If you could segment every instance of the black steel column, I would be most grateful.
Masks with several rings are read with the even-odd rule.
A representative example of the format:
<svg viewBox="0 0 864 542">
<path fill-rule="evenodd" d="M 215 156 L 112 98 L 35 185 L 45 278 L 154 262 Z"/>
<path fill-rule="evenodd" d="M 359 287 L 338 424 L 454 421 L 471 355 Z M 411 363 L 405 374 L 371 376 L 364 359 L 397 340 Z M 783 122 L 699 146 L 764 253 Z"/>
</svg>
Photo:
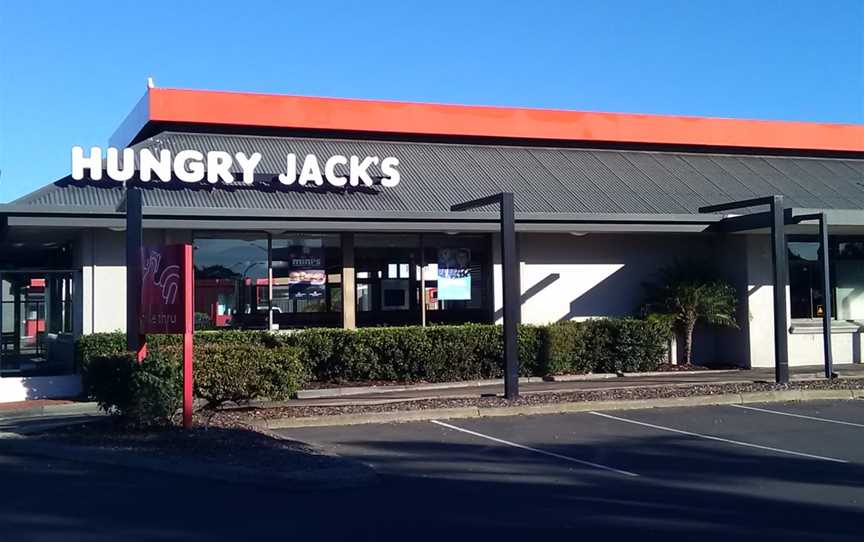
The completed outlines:
<svg viewBox="0 0 864 542">
<path fill-rule="evenodd" d="M 778 195 L 770 196 L 700 207 L 699 213 L 710 213 L 766 205 L 770 207 L 769 213 L 762 213 L 748 217 L 725 218 L 724 221 L 746 218 L 749 225 L 748 229 L 763 228 L 766 222 L 770 225 L 772 253 L 772 271 L 774 290 L 774 336 L 775 358 L 775 378 L 777 383 L 789 383 L 788 356 L 788 331 L 786 286 L 788 282 L 788 267 L 785 228 L 786 221 L 783 197 Z M 744 231 L 739 229 L 724 231 Z"/>
<path fill-rule="evenodd" d="M 518 325 L 521 319 L 520 300 L 520 283 L 515 226 L 514 202 L 512 193 L 502 193 L 500 204 L 502 280 L 505 377 L 505 399 L 516 399 L 519 394 L 519 387 L 518 376 L 519 370 L 518 347 Z"/>
<path fill-rule="evenodd" d="M 819 216 L 819 229 L 820 245 L 819 256 L 823 279 L 823 302 L 824 306 L 822 320 L 823 318 L 823 341 L 825 372 L 825 377 L 829 379 L 834 376 L 833 369 L 833 358 L 831 342 L 832 308 L 832 295 L 830 285 L 829 252 L 827 220 L 827 214 L 823 212 Z"/>
<path fill-rule="evenodd" d="M 515 224 L 514 198 L 512 193 L 501 193 L 495 195 L 457 204 L 451 206 L 451 211 L 465 211 L 495 204 L 499 205 L 500 219 L 503 308 L 505 395 L 506 399 L 516 399 L 519 395 L 519 386 L 518 375 L 519 369 L 518 346 L 518 325 L 521 319 L 521 298 Z"/>
<path fill-rule="evenodd" d="M 127 313 L 126 317 L 127 347 L 130 351 L 138 353 L 142 344 L 140 329 L 142 269 L 141 255 L 143 244 L 143 222 L 142 195 L 139 188 L 128 188 L 126 192 L 126 267 Z"/>
<path fill-rule="evenodd" d="M 774 290 L 773 294 L 774 318 L 775 374 L 776 383 L 789 383 L 788 355 L 788 341 L 787 302 L 786 289 L 788 272 L 787 251 L 785 235 L 785 210 L 782 196 L 773 196 L 771 203 L 771 231 L 772 265 Z"/>
</svg>

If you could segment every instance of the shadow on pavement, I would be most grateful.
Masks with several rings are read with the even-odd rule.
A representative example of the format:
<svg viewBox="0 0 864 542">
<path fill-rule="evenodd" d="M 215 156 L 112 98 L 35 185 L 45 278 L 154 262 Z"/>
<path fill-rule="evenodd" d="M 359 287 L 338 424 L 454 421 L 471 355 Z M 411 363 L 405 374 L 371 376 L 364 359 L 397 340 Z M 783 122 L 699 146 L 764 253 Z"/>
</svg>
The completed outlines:
<svg viewBox="0 0 864 542">
<path fill-rule="evenodd" d="M 680 437 L 639 438 L 638 443 L 611 442 L 543 447 L 549 451 L 639 472 L 641 478 L 627 478 L 516 450 L 479 444 L 445 444 L 429 441 L 352 441 L 351 446 L 366 450 L 351 456 L 375 464 L 384 475 L 382 485 L 334 492 L 297 493 L 121 469 L 0 456 L 0 478 L 5 496 L 0 512 L 3 540 L 287 540 L 302 537 L 315 540 L 542 540 L 591 536 L 606 540 L 671 538 L 709 540 L 861 540 L 864 511 L 864 467 L 856 464 L 838 464 L 737 449 L 711 450 Z"/>
</svg>

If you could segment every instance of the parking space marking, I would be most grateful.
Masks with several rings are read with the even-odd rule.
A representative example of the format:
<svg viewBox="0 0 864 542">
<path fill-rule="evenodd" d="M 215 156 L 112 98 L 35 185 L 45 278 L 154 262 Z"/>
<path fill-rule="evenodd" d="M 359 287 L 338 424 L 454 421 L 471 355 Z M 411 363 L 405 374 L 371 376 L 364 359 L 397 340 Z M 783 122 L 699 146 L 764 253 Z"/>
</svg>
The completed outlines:
<svg viewBox="0 0 864 542">
<path fill-rule="evenodd" d="M 631 477 L 638 477 L 639 475 L 635 473 L 571 457 L 524 445 L 473 431 L 456 426 L 436 420 L 429 420 L 433 423 L 443 427 L 502 444 L 543 455 L 574 463 Z"/>
<path fill-rule="evenodd" d="M 619 417 L 590 410 L 590 414 L 618 421 L 642 426 L 664 431 L 676 433 L 693 437 L 716 441 L 739 446 L 753 448 L 812 459 L 840 463 L 848 464 L 849 461 L 835 458 L 810 454 L 789 450 L 733 440 L 720 437 L 687 431 Z"/>
<path fill-rule="evenodd" d="M 845 425 L 855 427 L 864 428 L 864 424 L 843 421 L 811 416 L 773 410 L 737 404 L 731 404 L 730 406 L 738 408 L 773 414 L 781 415 L 805 419 L 823 422 Z"/>
</svg>

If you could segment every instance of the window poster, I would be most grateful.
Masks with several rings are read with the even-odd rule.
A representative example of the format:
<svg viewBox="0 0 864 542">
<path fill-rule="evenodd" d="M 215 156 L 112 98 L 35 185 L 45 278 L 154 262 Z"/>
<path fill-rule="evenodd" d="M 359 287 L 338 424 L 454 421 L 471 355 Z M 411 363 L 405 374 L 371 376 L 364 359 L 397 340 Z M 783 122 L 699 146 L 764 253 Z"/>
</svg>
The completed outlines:
<svg viewBox="0 0 864 542">
<path fill-rule="evenodd" d="M 438 250 L 437 295 L 438 300 L 471 300 L 471 275 L 470 271 L 471 257 L 470 249 L 462 248 L 442 248 Z"/>
<path fill-rule="evenodd" d="M 314 299 L 323 297 L 326 285 L 326 274 L 323 247 L 293 246 L 279 250 L 288 253 L 280 255 L 280 261 L 274 260 L 273 265 L 274 269 L 283 279 L 274 282 L 285 284 L 287 281 L 289 297 L 293 299 Z"/>
</svg>

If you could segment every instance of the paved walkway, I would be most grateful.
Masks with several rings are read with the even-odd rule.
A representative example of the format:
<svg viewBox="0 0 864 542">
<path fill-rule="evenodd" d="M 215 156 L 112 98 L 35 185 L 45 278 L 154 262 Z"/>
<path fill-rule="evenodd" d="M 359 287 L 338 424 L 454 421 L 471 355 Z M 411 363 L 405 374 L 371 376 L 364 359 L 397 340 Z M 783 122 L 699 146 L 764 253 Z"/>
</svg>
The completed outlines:
<svg viewBox="0 0 864 542">
<path fill-rule="evenodd" d="M 525 394 L 615 389 L 635 387 L 674 386 L 686 386 L 727 383 L 774 382 L 774 368 L 759 368 L 750 370 L 674 372 L 660 375 L 621 377 L 593 380 L 541 382 L 524 383 L 520 384 L 520 393 Z M 340 397 L 291 400 L 287 404 L 311 406 L 338 406 L 360 404 L 375 404 L 439 398 L 474 397 L 501 394 L 503 390 L 501 383 L 492 385 L 428 389 L 410 389 L 402 391 L 389 391 L 381 387 L 367 393 Z M 824 379 L 822 366 L 803 366 L 790 368 L 792 380 Z M 864 378 L 864 364 L 845 364 L 835 366 L 835 372 L 846 378 Z"/>
</svg>

